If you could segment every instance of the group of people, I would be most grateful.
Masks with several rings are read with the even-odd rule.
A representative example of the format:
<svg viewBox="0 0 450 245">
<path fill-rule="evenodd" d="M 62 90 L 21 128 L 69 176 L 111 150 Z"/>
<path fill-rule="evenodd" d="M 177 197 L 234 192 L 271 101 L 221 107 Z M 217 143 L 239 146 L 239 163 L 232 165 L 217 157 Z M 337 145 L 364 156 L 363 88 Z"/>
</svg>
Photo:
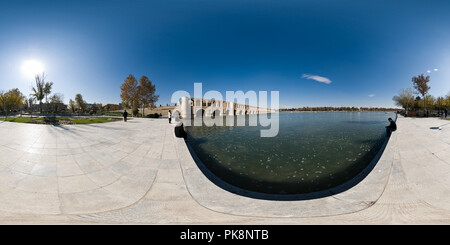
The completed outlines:
<svg viewBox="0 0 450 245">
<path fill-rule="evenodd" d="M 438 114 L 439 118 L 441 115 L 445 118 L 447 118 L 448 114 L 448 111 L 446 107 L 443 111 L 439 111 Z M 428 109 L 424 112 L 424 116 L 426 117 L 429 117 L 430 113 Z"/>
</svg>

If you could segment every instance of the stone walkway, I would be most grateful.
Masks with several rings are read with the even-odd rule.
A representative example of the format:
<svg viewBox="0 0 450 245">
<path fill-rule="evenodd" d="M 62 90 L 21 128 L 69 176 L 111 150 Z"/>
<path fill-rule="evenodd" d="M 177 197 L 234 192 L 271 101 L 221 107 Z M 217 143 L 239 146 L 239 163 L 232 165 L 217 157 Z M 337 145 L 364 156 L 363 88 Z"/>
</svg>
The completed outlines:
<svg viewBox="0 0 450 245">
<path fill-rule="evenodd" d="M 421 119 L 399 118 L 399 131 L 394 133 L 383 155 L 369 175 L 358 185 L 342 193 L 329 197 L 300 201 L 268 201 L 249 198 L 230 193 L 217 187 L 201 173 L 189 153 L 184 141 L 173 136 L 173 128 L 166 120 L 134 119 L 126 123 L 120 122 L 92 125 L 50 126 L 0 122 L 0 223 L 43 223 L 47 224 L 64 223 L 109 223 L 190 224 L 383 224 L 440 223 L 450 224 L 450 122 L 433 118 Z"/>
</svg>

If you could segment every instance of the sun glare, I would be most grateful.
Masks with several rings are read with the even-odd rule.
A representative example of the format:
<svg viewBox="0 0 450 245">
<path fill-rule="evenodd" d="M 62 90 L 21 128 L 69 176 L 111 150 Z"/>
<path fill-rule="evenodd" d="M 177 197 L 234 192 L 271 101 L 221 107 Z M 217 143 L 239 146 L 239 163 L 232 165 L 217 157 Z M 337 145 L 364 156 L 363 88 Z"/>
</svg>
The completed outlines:
<svg viewBox="0 0 450 245">
<path fill-rule="evenodd" d="M 44 66 L 41 61 L 35 60 L 26 60 L 28 61 L 24 61 L 21 67 L 21 70 L 24 75 L 29 78 L 34 78 L 36 75 L 41 74 L 44 72 Z"/>
</svg>

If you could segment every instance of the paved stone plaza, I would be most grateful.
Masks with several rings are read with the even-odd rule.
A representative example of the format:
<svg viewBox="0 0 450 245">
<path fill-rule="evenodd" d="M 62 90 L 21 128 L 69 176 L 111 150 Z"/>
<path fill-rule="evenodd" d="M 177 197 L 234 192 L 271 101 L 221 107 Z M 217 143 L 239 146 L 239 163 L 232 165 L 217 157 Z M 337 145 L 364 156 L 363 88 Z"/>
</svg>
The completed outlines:
<svg viewBox="0 0 450 245">
<path fill-rule="evenodd" d="M 174 137 L 173 126 L 161 119 L 134 119 L 126 122 L 86 125 L 54 126 L 0 122 L 0 223 L 65 224 L 81 223 L 212 224 L 390 224 L 439 223 L 450 224 L 450 122 L 433 118 L 398 118 L 399 130 L 393 134 L 381 158 L 366 178 L 354 187 L 336 195 L 308 200 L 278 201 L 256 199 L 233 194 L 216 186 L 201 172 L 191 156 L 183 140 Z"/>
</svg>

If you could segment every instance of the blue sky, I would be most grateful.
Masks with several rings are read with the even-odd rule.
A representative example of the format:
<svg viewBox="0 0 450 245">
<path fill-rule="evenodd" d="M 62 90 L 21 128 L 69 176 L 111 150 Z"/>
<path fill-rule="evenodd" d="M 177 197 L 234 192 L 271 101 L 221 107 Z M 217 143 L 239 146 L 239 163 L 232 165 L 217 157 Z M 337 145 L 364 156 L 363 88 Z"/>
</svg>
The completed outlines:
<svg viewBox="0 0 450 245">
<path fill-rule="evenodd" d="M 431 94 L 438 96 L 446 95 L 450 90 L 450 3 L 443 1 L 340 1 L 336 0 L 294 1 L 199 0 L 131 1 L 0 1 L 0 91 L 17 87 L 27 96 L 34 81 L 23 74 L 20 67 L 24 61 L 32 59 L 43 62 L 49 80 L 54 82 L 54 91 L 64 94 L 66 102 L 80 92 L 89 103 L 120 103 L 120 86 L 130 73 L 138 77 L 146 75 L 155 83 L 160 100 L 157 104 L 169 104 L 172 93 L 179 89 L 193 92 L 194 82 L 203 82 L 203 90 L 217 90 L 223 92 L 230 90 L 280 91 L 280 104 L 285 107 L 322 106 L 394 106 L 392 98 L 400 89 L 411 86 L 411 76 L 431 71 Z M 326 83 L 313 80 L 318 77 L 330 80 Z"/>
</svg>

